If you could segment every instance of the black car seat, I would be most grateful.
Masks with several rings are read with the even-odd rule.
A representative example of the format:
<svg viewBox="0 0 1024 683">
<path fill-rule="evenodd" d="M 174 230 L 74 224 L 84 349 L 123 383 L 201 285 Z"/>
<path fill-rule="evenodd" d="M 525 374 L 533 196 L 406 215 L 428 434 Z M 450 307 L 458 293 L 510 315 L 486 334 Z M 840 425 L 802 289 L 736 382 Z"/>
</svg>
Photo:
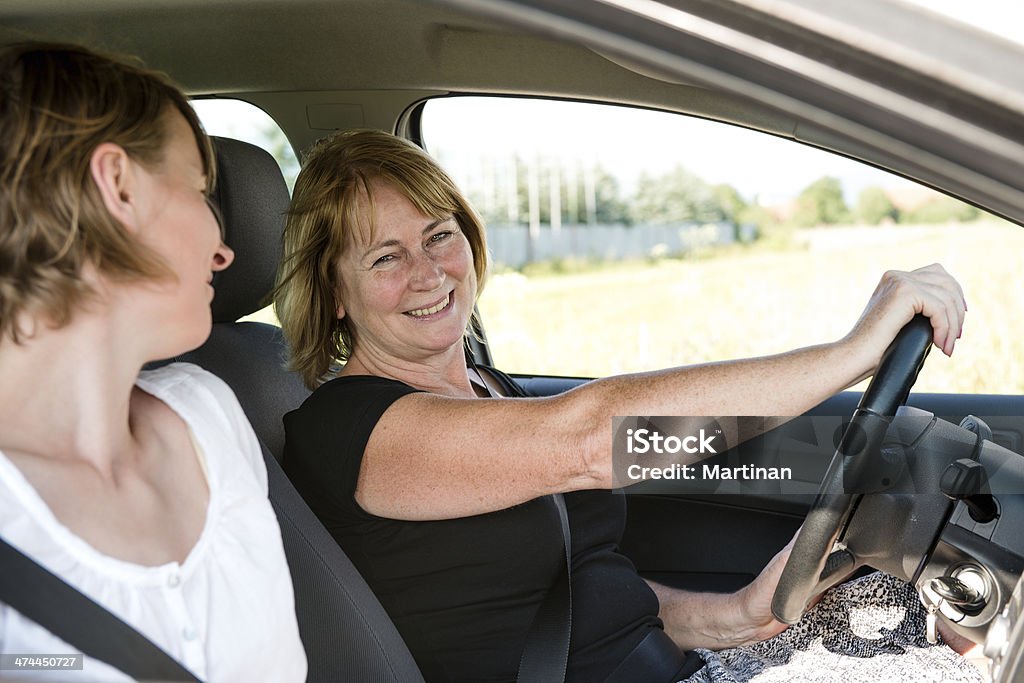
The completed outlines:
<svg viewBox="0 0 1024 683">
<path fill-rule="evenodd" d="M 309 682 L 328 681 L 422 683 L 422 676 L 391 620 L 353 565 L 294 489 L 279 465 L 283 449 L 282 414 L 299 405 L 309 392 L 298 377 L 283 368 L 285 344 L 278 328 L 266 323 L 234 321 L 261 308 L 272 289 L 281 250 L 281 234 L 290 196 L 278 164 L 266 151 L 247 143 L 225 138 L 214 138 L 217 160 L 217 188 L 214 198 L 224 220 L 225 240 L 235 251 L 234 264 L 214 277 L 213 329 L 209 340 L 198 349 L 175 360 L 191 361 L 218 375 L 232 387 L 263 445 L 269 478 L 270 498 L 278 517 L 294 585 L 300 631 L 309 660 Z"/>
</svg>

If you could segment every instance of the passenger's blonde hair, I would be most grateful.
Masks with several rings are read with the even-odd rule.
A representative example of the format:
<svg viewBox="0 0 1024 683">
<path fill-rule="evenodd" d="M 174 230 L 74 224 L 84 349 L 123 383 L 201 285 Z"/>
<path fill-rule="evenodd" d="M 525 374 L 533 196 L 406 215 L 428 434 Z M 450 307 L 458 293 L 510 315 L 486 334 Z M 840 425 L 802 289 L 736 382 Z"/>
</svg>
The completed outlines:
<svg viewBox="0 0 1024 683">
<path fill-rule="evenodd" d="M 38 316 L 54 328 L 68 324 L 77 306 L 93 292 L 81 275 L 85 263 L 114 279 L 128 280 L 171 276 L 168 266 L 150 249 L 143 246 L 107 211 L 90 171 L 91 154 L 102 143 L 116 143 L 132 158 L 151 168 L 163 162 L 170 111 L 181 112 L 195 135 L 208 181 L 212 186 L 214 170 L 213 149 L 186 97 L 164 75 L 132 63 L 73 45 L 28 43 L 9 47 L 0 52 L 0 341 L 9 338 L 17 344 L 24 333 L 17 325 L 22 313 Z"/>
<path fill-rule="evenodd" d="M 378 130 L 361 129 L 339 132 L 320 141 L 310 150 L 296 181 L 284 235 L 284 254 L 274 295 L 275 309 L 290 350 L 289 369 L 299 372 L 312 389 L 324 380 L 334 366 L 347 360 L 357 342 L 347 320 L 337 318 L 337 265 L 353 230 L 372 227 L 373 181 L 384 182 L 401 192 L 422 214 L 433 217 L 454 216 L 471 247 L 479 292 L 482 288 L 487 266 L 486 241 L 483 223 L 445 171 L 422 149 L 399 137 Z M 366 197 L 371 208 L 368 216 L 360 213 L 360 197 Z"/>
</svg>

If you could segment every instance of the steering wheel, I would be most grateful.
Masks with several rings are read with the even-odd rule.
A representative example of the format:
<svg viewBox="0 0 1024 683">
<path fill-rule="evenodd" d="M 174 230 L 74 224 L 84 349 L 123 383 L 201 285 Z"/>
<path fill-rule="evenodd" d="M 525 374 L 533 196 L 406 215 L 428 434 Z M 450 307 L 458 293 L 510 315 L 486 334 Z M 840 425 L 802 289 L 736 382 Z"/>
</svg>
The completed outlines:
<svg viewBox="0 0 1024 683">
<path fill-rule="evenodd" d="M 775 618 L 786 624 L 794 624 L 799 621 L 812 596 L 836 584 L 855 567 L 855 557 L 844 549 L 833 550 L 833 546 L 847 526 L 861 494 L 849 491 L 851 482 L 864 482 L 881 456 L 878 448 L 898 407 L 904 404 L 930 349 L 933 335 L 929 319 L 917 314 L 899 333 L 884 354 L 877 370 L 843 434 L 818 493 L 799 532 L 774 594 L 771 608 Z"/>
</svg>

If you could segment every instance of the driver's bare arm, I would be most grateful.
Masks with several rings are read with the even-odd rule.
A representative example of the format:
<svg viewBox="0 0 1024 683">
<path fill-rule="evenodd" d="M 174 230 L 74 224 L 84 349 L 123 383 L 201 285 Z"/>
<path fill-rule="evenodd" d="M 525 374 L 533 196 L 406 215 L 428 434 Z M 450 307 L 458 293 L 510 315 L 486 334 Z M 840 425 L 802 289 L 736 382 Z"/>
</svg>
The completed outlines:
<svg viewBox="0 0 1024 683">
<path fill-rule="evenodd" d="M 755 359 L 732 361 L 599 379 L 555 397 L 514 401 L 452 398 L 426 393 L 409 394 L 391 405 L 376 425 L 367 444 L 357 484 L 356 500 L 366 512 L 391 519 L 425 520 L 467 516 L 496 511 L 551 493 L 593 488 L 610 488 L 613 484 L 611 422 L 616 415 L 798 415 L 849 385 L 862 374 L 846 341 Z M 428 440 L 423 438 L 424 425 L 444 425 L 432 431 Z"/>
<path fill-rule="evenodd" d="M 665 586 L 652 581 L 647 581 L 659 599 L 659 616 L 663 621 L 666 632 L 682 650 L 690 650 L 698 647 L 717 650 L 759 642 L 783 632 L 788 627 L 774 618 L 771 611 L 772 595 L 793 544 L 792 540 L 775 555 L 753 582 L 736 592 L 727 594 L 691 592 Z"/>
<path fill-rule="evenodd" d="M 956 340 L 960 337 L 967 308 L 965 297 L 961 287 L 940 264 L 933 264 L 910 272 L 888 271 L 882 277 L 860 318 L 846 338 L 858 340 L 866 352 L 869 348 L 874 355 L 868 364 L 870 369 L 876 367 L 882 354 L 903 326 L 919 312 L 929 318 L 933 329 L 933 343 L 947 356 L 952 354 Z"/>
<path fill-rule="evenodd" d="M 545 494 L 612 485 L 611 418 L 618 415 L 798 415 L 872 373 L 893 336 L 918 312 L 931 318 L 937 345 L 949 354 L 961 330 L 966 307 L 959 284 L 937 264 L 908 273 L 886 272 L 852 331 L 838 341 L 756 359 L 722 362 L 599 379 L 552 398 L 516 401 L 457 399 L 431 394 L 413 394 L 395 401 L 378 423 L 367 445 L 355 499 L 369 513 L 397 519 L 435 519 L 480 514 L 508 507 Z M 424 425 L 444 425 L 423 439 Z"/>
<path fill-rule="evenodd" d="M 731 648 L 764 640 L 785 629 L 783 624 L 777 631 L 770 624 L 759 627 L 748 619 L 744 612 L 737 594 L 701 593 L 687 591 L 649 582 L 657 597 L 660 605 L 659 616 L 663 621 L 665 630 L 680 649 L 685 651 L 700 648 L 719 650 Z"/>
</svg>

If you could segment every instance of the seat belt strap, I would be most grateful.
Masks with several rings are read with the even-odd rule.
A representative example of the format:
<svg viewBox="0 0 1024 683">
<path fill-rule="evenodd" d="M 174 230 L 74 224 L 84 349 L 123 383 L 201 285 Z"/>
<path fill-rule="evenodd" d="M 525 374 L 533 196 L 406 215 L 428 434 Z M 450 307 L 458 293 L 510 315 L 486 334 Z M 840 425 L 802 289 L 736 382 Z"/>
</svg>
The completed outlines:
<svg viewBox="0 0 1024 683">
<path fill-rule="evenodd" d="M 563 494 L 554 494 L 552 498 L 558 512 L 565 554 L 565 564 L 547 593 L 528 631 L 517 674 L 517 683 L 561 683 L 565 680 L 571 637 L 571 573 L 572 557 L 570 524 Z M 513 397 L 527 397 L 526 393 L 521 386 L 505 373 L 487 366 L 488 374 L 500 384 L 505 395 Z M 487 381 L 480 369 L 471 356 L 467 355 L 467 361 L 486 385 Z"/>
<path fill-rule="evenodd" d="M 84 655 L 103 661 L 135 679 L 148 680 L 199 682 L 197 678 L 169 655 L 119 618 L 0 538 L 0 600 L 74 647 Z"/>
<path fill-rule="evenodd" d="M 571 539 L 568 515 L 563 495 L 555 494 L 553 498 L 559 514 L 565 551 L 565 564 L 555 582 L 549 589 L 528 632 L 518 671 L 517 683 L 559 683 L 565 680 L 571 635 Z"/>
</svg>

